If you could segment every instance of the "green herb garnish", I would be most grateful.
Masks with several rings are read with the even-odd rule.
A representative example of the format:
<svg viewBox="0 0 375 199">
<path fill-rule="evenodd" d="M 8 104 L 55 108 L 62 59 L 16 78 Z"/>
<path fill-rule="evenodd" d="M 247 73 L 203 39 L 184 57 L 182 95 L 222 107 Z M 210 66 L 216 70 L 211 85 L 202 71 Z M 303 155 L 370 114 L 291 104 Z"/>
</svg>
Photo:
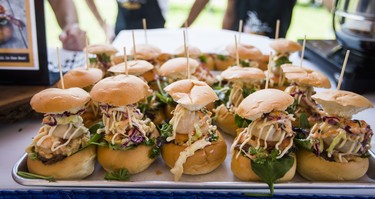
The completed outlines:
<svg viewBox="0 0 375 199">
<path fill-rule="evenodd" d="M 279 179 L 283 177 L 290 169 L 293 165 L 294 163 L 294 158 L 290 156 L 283 157 L 279 159 L 275 159 L 273 160 L 272 155 L 268 157 L 267 156 L 266 161 L 262 162 L 264 163 L 258 162 L 258 163 L 254 161 L 251 160 L 251 165 L 252 169 L 256 175 L 258 175 L 263 181 L 267 183 L 270 189 L 270 193 L 269 196 L 273 196 L 274 192 L 274 183 Z"/>
<path fill-rule="evenodd" d="M 255 92 L 256 91 L 254 87 L 248 88 L 246 88 L 245 85 L 242 89 L 242 94 L 245 99 L 248 95 L 249 95 Z"/>
<path fill-rule="evenodd" d="M 291 105 L 287 107 L 286 112 L 288 112 L 290 114 L 294 114 L 296 109 L 298 105 L 298 101 L 296 100 L 295 99 L 292 105 L 291 103 Z"/>
<path fill-rule="evenodd" d="M 310 129 L 310 126 L 306 113 L 302 113 L 299 117 L 299 128 L 306 129 Z"/>
<path fill-rule="evenodd" d="M 149 158 L 150 157 L 152 159 L 153 159 L 159 156 L 160 154 L 160 148 L 156 146 L 154 147 L 150 150 Z"/>
<path fill-rule="evenodd" d="M 110 56 L 106 55 L 108 54 L 102 53 L 100 56 L 102 62 L 110 63 L 111 61 L 111 60 Z"/>
<path fill-rule="evenodd" d="M 160 126 L 162 127 L 158 127 L 158 131 L 159 130 L 161 136 L 166 138 L 171 136 L 172 135 L 173 127 L 171 124 L 165 122 Z"/>
<path fill-rule="evenodd" d="M 199 56 L 200 61 L 203 63 L 207 63 L 207 57 L 204 55 L 200 55 L 202 56 Z"/>
<path fill-rule="evenodd" d="M 226 60 L 226 56 L 224 55 L 218 54 L 217 57 L 219 60 L 224 61 Z"/>
<path fill-rule="evenodd" d="M 284 64 L 288 64 L 293 63 L 287 58 L 289 57 L 283 56 L 281 57 L 275 61 L 275 66 L 278 67 Z"/>
<path fill-rule="evenodd" d="M 29 179 L 39 179 L 48 180 L 50 182 L 55 182 L 56 180 L 51 176 L 44 176 L 31 173 L 27 172 L 19 171 L 17 173 L 18 176 Z"/>
<path fill-rule="evenodd" d="M 235 115 L 235 123 L 237 127 L 241 128 L 245 128 L 253 121 L 245 119 L 236 114 Z"/>
<path fill-rule="evenodd" d="M 293 140 L 295 144 L 298 148 L 302 148 L 308 150 L 308 151 L 312 151 L 312 146 L 310 141 L 306 139 L 300 139 L 296 138 Z"/>
<path fill-rule="evenodd" d="M 111 180 L 124 181 L 128 181 L 130 177 L 130 174 L 129 174 L 127 169 L 123 168 L 125 169 L 121 169 L 117 171 L 111 172 L 106 172 L 104 179 L 107 180 Z"/>
</svg>

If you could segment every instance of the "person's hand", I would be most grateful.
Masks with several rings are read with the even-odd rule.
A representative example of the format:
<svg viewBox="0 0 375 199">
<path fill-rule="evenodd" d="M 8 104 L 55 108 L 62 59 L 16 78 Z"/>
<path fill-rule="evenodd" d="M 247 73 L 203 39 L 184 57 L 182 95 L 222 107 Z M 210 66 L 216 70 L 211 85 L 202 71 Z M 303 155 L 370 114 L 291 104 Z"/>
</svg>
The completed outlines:
<svg viewBox="0 0 375 199">
<path fill-rule="evenodd" d="M 106 41 L 107 43 L 111 43 L 114 40 L 115 36 L 114 27 L 105 23 L 105 24 L 102 25 L 102 28 L 104 32 L 106 37 Z"/>
<path fill-rule="evenodd" d="M 83 50 L 86 44 L 86 32 L 81 30 L 78 25 L 79 24 L 72 24 L 74 25 L 70 25 L 64 28 L 63 32 L 60 34 L 59 38 L 63 45 L 63 48 L 67 50 L 78 51 L 79 51 Z"/>
</svg>

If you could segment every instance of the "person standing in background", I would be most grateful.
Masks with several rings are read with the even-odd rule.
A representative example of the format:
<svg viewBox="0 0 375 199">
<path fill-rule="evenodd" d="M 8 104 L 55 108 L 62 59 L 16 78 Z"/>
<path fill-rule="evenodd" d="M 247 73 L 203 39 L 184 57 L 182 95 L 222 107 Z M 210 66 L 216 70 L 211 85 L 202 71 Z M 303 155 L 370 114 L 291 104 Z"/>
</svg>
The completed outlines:
<svg viewBox="0 0 375 199">
<path fill-rule="evenodd" d="M 279 37 L 285 37 L 291 21 L 293 10 L 294 5 L 296 4 L 296 0 L 228 0 L 228 4 L 223 21 L 223 29 L 236 30 L 237 32 L 239 25 L 239 20 L 243 20 L 244 27 L 243 31 L 251 33 L 264 35 L 274 39 L 275 33 L 276 22 L 279 18 L 280 24 Z"/>
<path fill-rule="evenodd" d="M 165 17 L 168 5 L 168 0 L 117 0 L 118 8 L 118 13 L 116 21 L 115 30 L 116 36 L 121 30 L 138 29 L 143 29 L 142 19 L 145 18 L 147 21 L 147 28 L 150 29 L 160 28 L 164 28 L 165 24 Z"/>
<path fill-rule="evenodd" d="M 77 12 L 74 4 L 72 0 L 48 0 L 56 16 L 58 23 L 62 30 L 62 32 L 59 37 L 59 38 L 62 43 L 63 48 L 67 50 L 78 51 L 82 50 L 85 46 L 86 36 L 86 32 L 80 29 L 78 22 Z"/>
</svg>

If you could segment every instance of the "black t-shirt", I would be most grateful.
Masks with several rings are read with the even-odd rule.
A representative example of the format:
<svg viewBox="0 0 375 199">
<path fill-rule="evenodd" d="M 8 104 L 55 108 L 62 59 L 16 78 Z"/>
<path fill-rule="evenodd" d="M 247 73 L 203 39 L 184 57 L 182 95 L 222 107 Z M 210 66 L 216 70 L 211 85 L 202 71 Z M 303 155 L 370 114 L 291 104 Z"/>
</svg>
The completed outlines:
<svg viewBox="0 0 375 199">
<path fill-rule="evenodd" d="M 239 25 L 238 23 L 241 18 L 243 22 L 244 31 L 247 31 L 268 36 L 274 39 L 275 35 L 276 22 L 278 18 L 280 21 L 279 37 L 285 37 L 291 21 L 292 13 L 296 0 L 235 0 L 235 22 L 231 30 L 238 30 Z"/>
<path fill-rule="evenodd" d="M 163 16 L 157 0 L 118 0 L 118 13 L 116 21 L 115 31 L 116 35 L 122 30 L 137 29 L 143 29 L 142 19 L 145 18 L 147 22 L 147 29 L 160 28 L 164 28 L 165 20 Z"/>
</svg>

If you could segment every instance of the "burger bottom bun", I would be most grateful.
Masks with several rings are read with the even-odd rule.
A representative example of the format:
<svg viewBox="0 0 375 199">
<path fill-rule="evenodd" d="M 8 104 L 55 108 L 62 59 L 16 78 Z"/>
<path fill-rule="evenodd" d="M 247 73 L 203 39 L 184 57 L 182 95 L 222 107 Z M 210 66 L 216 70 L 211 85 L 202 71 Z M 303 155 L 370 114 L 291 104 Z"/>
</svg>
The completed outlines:
<svg viewBox="0 0 375 199">
<path fill-rule="evenodd" d="M 234 65 L 236 61 L 235 59 L 229 56 L 227 56 L 226 55 L 225 60 L 222 60 L 216 56 L 214 59 L 215 65 L 215 70 L 221 71 L 225 70 L 230 66 Z"/>
<path fill-rule="evenodd" d="M 315 153 L 302 149 L 297 152 L 297 157 L 298 163 L 297 170 L 300 175 L 306 179 L 312 181 L 346 181 L 355 180 L 361 178 L 367 171 L 369 167 L 369 162 L 368 158 L 355 158 L 355 160 L 347 163 L 332 162 L 328 161 L 321 157 L 316 156 Z"/>
<path fill-rule="evenodd" d="M 150 152 L 153 146 L 148 146 L 141 144 L 132 149 L 124 151 L 122 150 L 113 150 L 106 146 L 98 146 L 97 154 L 99 163 L 107 172 L 111 172 L 116 171 L 122 169 L 127 169 L 130 174 L 136 174 L 141 172 L 147 169 L 155 160 L 155 158 L 153 159 L 149 158 Z M 156 128 L 152 135 L 158 135 Z"/>
<path fill-rule="evenodd" d="M 51 176 L 57 180 L 75 180 L 82 179 L 88 176 L 93 173 L 94 169 L 96 153 L 96 145 L 91 145 L 86 148 L 62 160 L 50 165 L 47 165 L 37 159 L 33 160 L 28 157 L 27 162 L 28 172 L 36 174 L 46 176 Z"/>
<path fill-rule="evenodd" d="M 183 165 L 183 173 L 191 175 L 197 175 L 209 173 L 214 170 L 221 165 L 224 161 L 226 157 L 227 153 L 227 147 L 225 142 L 223 138 L 217 130 L 219 137 L 218 142 L 212 142 L 212 144 L 205 147 L 205 148 L 197 150 L 192 156 L 188 157 L 186 161 Z M 187 147 L 178 145 L 171 142 L 163 145 L 162 150 L 162 157 L 164 161 L 170 168 L 174 167 L 175 163 L 179 157 L 181 152 Z"/>
<path fill-rule="evenodd" d="M 239 150 L 235 150 L 235 152 L 232 157 L 231 164 L 231 169 L 234 175 L 239 179 L 243 181 L 261 181 L 260 177 L 255 174 L 252 169 L 250 159 L 242 155 L 239 155 L 238 158 L 235 158 L 236 154 L 240 151 Z M 294 176 L 296 171 L 297 163 L 296 157 L 294 153 L 290 155 L 294 158 L 294 163 L 292 167 L 290 169 L 284 176 L 276 181 L 277 182 L 286 182 L 291 180 Z"/>
<path fill-rule="evenodd" d="M 230 135 L 234 137 L 236 136 L 236 129 L 238 128 L 235 123 L 235 114 L 231 112 L 229 112 L 227 108 L 223 105 L 220 106 L 215 109 L 216 115 L 215 114 L 216 121 L 216 125 L 225 133 Z"/>
</svg>

